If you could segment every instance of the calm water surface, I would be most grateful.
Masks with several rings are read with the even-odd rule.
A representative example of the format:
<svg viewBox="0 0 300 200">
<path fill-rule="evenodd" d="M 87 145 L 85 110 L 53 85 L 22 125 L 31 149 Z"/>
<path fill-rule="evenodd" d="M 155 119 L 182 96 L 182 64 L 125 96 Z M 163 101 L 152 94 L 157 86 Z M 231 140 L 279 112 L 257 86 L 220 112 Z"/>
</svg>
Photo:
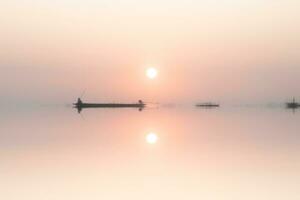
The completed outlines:
<svg viewBox="0 0 300 200">
<path fill-rule="evenodd" d="M 242 108 L 232 107 L 208 110 L 189 107 L 149 109 L 140 112 L 134 109 L 106 109 L 84 110 L 81 116 L 70 107 L 42 107 L 33 109 L 5 110 L 0 115 L 0 199 L 11 200 L 96 200 L 100 199 L 111 200 L 125 199 L 138 200 L 144 199 L 241 200 L 280 200 L 284 199 L 300 200 L 300 113 L 294 113 L 281 108 Z"/>
</svg>

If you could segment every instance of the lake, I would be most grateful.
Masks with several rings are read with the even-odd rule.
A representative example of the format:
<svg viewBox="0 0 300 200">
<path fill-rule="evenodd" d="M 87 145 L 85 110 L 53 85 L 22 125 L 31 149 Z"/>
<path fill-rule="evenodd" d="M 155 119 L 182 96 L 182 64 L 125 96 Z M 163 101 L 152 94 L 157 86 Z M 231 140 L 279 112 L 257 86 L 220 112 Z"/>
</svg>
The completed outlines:
<svg viewBox="0 0 300 200">
<path fill-rule="evenodd" d="M 34 106 L 27 108 L 3 109 L 0 115 L 0 200 L 67 200 L 94 200 L 103 199 L 107 200 L 128 199 L 134 200 L 149 199 L 230 200 L 280 200 L 284 199 L 300 200 L 300 111 L 293 112 L 281 107 L 264 107 L 226 106 L 214 109 L 203 109 L 190 106 L 182 106 L 151 108 L 140 111 L 136 109 L 86 109 L 80 114 L 69 106 Z"/>
</svg>

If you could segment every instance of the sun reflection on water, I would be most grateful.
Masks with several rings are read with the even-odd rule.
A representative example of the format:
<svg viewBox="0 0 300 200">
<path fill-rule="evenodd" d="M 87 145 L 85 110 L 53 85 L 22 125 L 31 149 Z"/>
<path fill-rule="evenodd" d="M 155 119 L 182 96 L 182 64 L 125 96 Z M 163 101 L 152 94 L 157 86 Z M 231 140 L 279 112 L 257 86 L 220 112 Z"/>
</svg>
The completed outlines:
<svg viewBox="0 0 300 200">
<path fill-rule="evenodd" d="M 151 133 L 147 134 L 146 139 L 147 143 L 152 144 L 153 144 L 157 143 L 158 139 L 158 137 L 156 133 L 150 132 Z"/>
</svg>

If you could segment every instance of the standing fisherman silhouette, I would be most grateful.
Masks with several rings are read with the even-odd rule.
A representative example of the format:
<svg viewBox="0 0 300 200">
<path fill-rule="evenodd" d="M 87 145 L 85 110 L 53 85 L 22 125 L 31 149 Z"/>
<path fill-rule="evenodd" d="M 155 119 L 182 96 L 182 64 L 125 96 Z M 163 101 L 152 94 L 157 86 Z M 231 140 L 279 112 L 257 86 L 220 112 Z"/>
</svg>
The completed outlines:
<svg viewBox="0 0 300 200">
<path fill-rule="evenodd" d="M 77 106 L 80 105 L 78 106 L 82 105 L 82 101 L 79 97 L 77 101 Z"/>
</svg>

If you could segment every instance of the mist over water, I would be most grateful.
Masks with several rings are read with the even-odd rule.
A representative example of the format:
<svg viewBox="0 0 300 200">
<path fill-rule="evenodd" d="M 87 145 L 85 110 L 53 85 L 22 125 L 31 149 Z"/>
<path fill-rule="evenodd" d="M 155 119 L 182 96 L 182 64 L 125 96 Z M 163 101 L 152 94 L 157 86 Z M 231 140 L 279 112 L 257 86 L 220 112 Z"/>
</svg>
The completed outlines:
<svg viewBox="0 0 300 200">
<path fill-rule="evenodd" d="M 38 67 L 34 66 L 30 67 L 3 67 L 2 72 L 3 76 L 0 80 L 0 87 L 1 91 L 0 98 L 1 105 L 10 106 L 19 105 L 68 104 L 73 103 L 77 97 L 82 96 L 83 100 L 89 102 L 135 102 L 140 99 L 150 102 L 154 102 L 176 104 L 194 104 L 199 102 L 212 101 L 228 104 L 255 104 L 284 103 L 293 97 L 300 98 L 297 92 L 299 83 L 300 68 L 295 66 L 267 67 L 251 66 L 245 67 L 231 66 L 224 67 L 197 66 L 185 65 L 177 67 L 168 66 L 158 67 L 159 73 L 158 77 L 154 80 L 148 80 L 145 74 L 146 68 L 141 64 L 134 67 L 105 67 L 99 66 L 90 67 L 86 66 L 76 67 L 66 67 L 61 66 L 53 67 Z"/>
</svg>

